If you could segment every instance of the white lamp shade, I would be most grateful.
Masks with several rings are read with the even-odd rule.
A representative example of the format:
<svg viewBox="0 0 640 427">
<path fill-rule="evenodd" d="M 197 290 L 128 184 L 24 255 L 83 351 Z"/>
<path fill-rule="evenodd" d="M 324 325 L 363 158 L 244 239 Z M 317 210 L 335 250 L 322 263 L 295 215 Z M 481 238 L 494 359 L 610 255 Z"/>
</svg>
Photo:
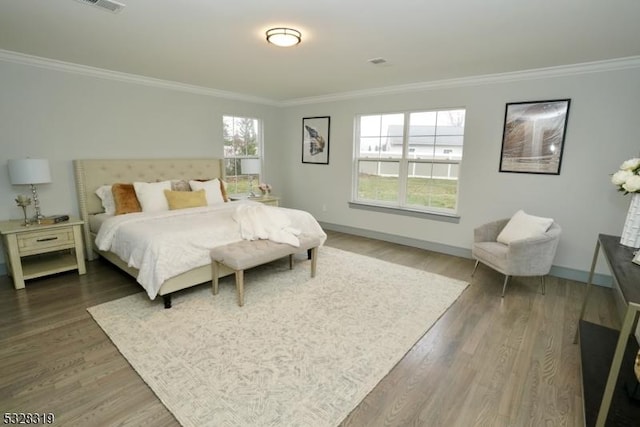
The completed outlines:
<svg viewBox="0 0 640 427">
<path fill-rule="evenodd" d="M 241 159 L 241 174 L 251 175 L 260 174 L 261 165 L 259 159 L 247 158 L 249 159 Z"/>
<path fill-rule="evenodd" d="M 8 166 L 10 182 L 15 185 L 51 183 L 51 177 L 49 163 L 48 159 L 10 159 L 8 162 Z"/>
</svg>

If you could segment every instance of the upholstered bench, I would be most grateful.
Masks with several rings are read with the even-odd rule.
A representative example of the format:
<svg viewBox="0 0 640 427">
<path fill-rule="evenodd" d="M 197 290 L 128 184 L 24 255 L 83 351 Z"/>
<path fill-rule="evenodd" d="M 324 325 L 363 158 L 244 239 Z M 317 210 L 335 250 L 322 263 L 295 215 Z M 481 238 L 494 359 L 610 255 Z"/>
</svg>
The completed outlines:
<svg viewBox="0 0 640 427">
<path fill-rule="evenodd" d="M 289 268 L 293 269 L 293 254 L 308 250 L 311 261 L 311 277 L 315 277 L 317 261 L 317 249 L 321 242 L 320 238 L 303 235 L 299 236 L 300 246 L 296 247 L 286 244 L 273 242 L 269 240 L 244 240 L 216 247 L 211 250 L 213 293 L 218 294 L 218 270 L 220 263 L 235 271 L 235 280 L 239 307 L 244 305 L 244 270 L 268 263 L 289 255 Z"/>
</svg>

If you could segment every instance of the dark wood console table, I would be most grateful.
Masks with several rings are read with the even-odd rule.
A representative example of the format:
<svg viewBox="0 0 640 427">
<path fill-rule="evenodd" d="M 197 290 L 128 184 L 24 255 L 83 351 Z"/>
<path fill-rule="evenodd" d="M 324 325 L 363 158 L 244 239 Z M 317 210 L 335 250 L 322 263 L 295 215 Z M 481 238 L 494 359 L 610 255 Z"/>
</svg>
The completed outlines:
<svg viewBox="0 0 640 427">
<path fill-rule="evenodd" d="M 629 367 L 629 359 L 633 360 L 638 348 L 635 338 L 631 337 L 633 325 L 640 310 L 640 266 L 632 263 L 634 249 L 621 245 L 619 236 L 599 234 L 594 253 L 584 301 L 582 307 L 576 333 L 576 341 L 580 333 L 583 379 L 583 391 L 585 395 L 585 425 L 600 427 L 619 423 L 613 419 L 621 417 L 633 423 L 628 425 L 640 425 L 640 407 L 625 396 L 622 387 L 625 377 L 635 379 L 632 368 Z M 602 251 L 614 279 L 614 285 L 626 306 L 620 332 L 589 323 L 582 320 L 592 284 L 594 272 L 600 250 Z M 593 417 L 596 412 L 588 409 L 587 400 L 600 402 L 595 423 Z M 596 380 L 588 379 L 588 385 L 584 378 L 588 371 L 602 377 Z M 594 367 L 594 361 L 588 359 L 597 359 L 602 368 Z M 612 405 L 612 401 L 616 402 L 613 414 L 609 414 Z M 608 375 L 604 381 L 607 365 L 609 365 Z M 621 373 L 620 369 L 625 361 L 625 370 Z M 587 396 L 587 390 L 590 386 L 590 396 Z"/>
</svg>

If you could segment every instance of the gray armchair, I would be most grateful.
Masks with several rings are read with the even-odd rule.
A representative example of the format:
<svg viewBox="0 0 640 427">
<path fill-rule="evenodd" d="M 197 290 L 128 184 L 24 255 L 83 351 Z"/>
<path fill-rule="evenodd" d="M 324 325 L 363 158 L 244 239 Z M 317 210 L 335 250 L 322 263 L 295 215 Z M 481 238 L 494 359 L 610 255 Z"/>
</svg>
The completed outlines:
<svg viewBox="0 0 640 427">
<path fill-rule="evenodd" d="M 502 296 L 503 298 L 510 276 L 541 276 L 542 295 L 545 291 L 544 276 L 548 274 L 551 268 L 559 241 L 562 228 L 555 221 L 545 233 L 540 236 L 514 241 L 507 245 L 496 241 L 497 237 L 509 221 L 508 218 L 482 225 L 474 230 L 474 243 L 472 249 L 472 257 L 477 260 L 471 276 L 473 276 L 480 262 L 505 275 Z"/>
</svg>

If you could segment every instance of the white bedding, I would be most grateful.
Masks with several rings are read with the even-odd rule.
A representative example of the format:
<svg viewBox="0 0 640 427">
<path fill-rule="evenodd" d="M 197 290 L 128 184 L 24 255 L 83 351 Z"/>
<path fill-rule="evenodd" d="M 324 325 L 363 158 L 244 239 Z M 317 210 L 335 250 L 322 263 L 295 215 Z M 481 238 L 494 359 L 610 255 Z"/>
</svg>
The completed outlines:
<svg viewBox="0 0 640 427">
<path fill-rule="evenodd" d="M 240 224 L 234 217 L 239 208 L 245 212 L 268 209 L 284 228 L 270 234 L 274 239 L 284 236 L 288 239 L 300 232 L 322 237 L 323 243 L 327 236 L 316 220 L 308 212 L 292 209 L 268 207 L 254 201 L 238 201 L 205 207 L 159 212 L 143 212 L 114 216 L 104 221 L 96 238 L 96 245 L 100 250 L 113 252 L 129 265 L 140 270 L 137 280 L 144 288 L 151 299 L 155 299 L 163 282 L 172 277 L 198 267 L 210 264 L 209 250 L 213 247 L 243 240 Z"/>
</svg>

